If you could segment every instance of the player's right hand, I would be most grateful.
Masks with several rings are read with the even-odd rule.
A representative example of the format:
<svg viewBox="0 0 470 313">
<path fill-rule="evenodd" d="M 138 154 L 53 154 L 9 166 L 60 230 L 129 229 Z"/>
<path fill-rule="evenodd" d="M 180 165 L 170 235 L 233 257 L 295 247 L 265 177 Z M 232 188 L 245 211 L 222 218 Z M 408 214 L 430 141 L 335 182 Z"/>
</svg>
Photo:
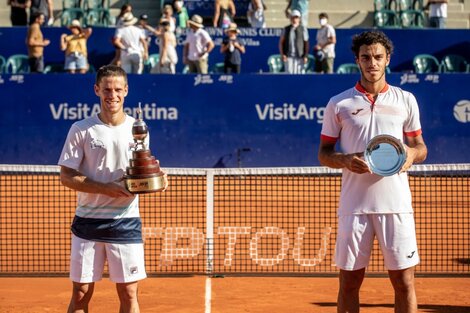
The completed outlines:
<svg viewBox="0 0 470 313">
<path fill-rule="evenodd" d="M 124 185 L 122 181 L 122 180 L 118 181 L 108 183 L 104 189 L 104 194 L 110 197 L 116 198 L 121 197 L 133 197 L 134 195 L 127 190 Z"/>
<path fill-rule="evenodd" d="M 351 154 L 348 154 L 347 157 L 346 168 L 347 168 L 352 172 L 359 174 L 370 173 L 372 173 L 367 163 L 363 158 L 363 153 L 355 153 Z"/>
</svg>

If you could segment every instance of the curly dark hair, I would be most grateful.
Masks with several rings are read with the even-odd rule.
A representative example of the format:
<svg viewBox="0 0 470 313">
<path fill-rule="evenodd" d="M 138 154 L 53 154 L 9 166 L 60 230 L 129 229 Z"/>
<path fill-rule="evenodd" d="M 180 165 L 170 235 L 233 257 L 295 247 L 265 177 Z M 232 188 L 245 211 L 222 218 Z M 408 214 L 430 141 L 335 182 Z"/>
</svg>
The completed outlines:
<svg viewBox="0 0 470 313">
<path fill-rule="evenodd" d="M 381 31 L 366 31 L 353 36 L 351 48 L 357 59 L 359 55 L 360 46 L 365 45 L 369 46 L 375 44 L 382 44 L 385 48 L 388 55 L 392 54 L 394 49 L 392 41 Z"/>
</svg>

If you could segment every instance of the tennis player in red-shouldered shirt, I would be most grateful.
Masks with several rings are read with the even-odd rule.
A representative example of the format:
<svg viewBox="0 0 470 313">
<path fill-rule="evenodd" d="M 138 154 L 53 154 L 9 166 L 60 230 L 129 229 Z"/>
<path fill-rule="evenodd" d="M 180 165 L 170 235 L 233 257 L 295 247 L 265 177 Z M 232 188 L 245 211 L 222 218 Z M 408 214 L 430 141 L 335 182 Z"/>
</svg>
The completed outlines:
<svg viewBox="0 0 470 313">
<path fill-rule="evenodd" d="M 336 243 L 335 261 L 340 270 L 339 279 L 338 312 L 359 312 L 359 292 L 369 260 L 375 236 L 378 240 L 395 294 L 395 312 L 417 312 L 417 303 L 414 285 L 414 266 L 419 263 L 411 195 L 406 172 L 412 164 L 424 161 L 427 155 L 427 149 L 422 136 L 418 105 L 415 98 L 412 94 L 401 89 L 387 84 L 385 74 L 393 49 L 393 44 L 384 33 L 377 31 L 367 31 L 353 37 L 352 49 L 361 72 L 360 81 L 353 87 L 331 98 L 326 108 L 318 156 L 321 164 L 330 168 L 342 168 L 342 184 L 338 214 L 338 233 Z M 391 135 L 405 142 L 407 158 L 399 174 L 385 177 L 373 174 L 363 158 L 363 153 L 369 140 L 376 136 L 384 134 Z"/>
</svg>

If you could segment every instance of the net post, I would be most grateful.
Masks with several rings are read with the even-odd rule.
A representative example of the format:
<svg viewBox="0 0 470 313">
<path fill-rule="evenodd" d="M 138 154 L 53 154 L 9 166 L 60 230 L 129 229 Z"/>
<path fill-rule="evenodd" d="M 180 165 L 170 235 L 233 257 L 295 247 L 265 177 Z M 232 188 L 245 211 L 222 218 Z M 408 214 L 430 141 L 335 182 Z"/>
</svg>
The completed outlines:
<svg viewBox="0 0 470 313">
<path fill-rule="evenodd" d="M 209 168 L 206 172 L 206 247 L 207 251 L 206 258 L 206 274 L 211 276 L 213 269 L 214 247 L 213 248 L 214 242 L 213 240 L 214 236 L 214 171 Z"/>
</svg>

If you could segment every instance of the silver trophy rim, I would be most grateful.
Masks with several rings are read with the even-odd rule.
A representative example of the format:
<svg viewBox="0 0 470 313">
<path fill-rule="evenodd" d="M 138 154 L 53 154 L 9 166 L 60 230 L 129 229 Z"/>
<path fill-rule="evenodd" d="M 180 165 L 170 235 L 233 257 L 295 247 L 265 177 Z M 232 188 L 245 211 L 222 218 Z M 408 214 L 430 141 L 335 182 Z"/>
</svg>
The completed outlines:
<svg viewBox="0 0 470 313">
<path fill-rule="evenodd" d="M 383 176 L 390 176 L 396 174 L 400 171 L 406 160 L 406 150 L 404 144 L 398 139 L 390 135 L 378 135 L 371 139 L 368 143 L 366 149 L 364 153 L 364 157 L 370 168 L 372 172 L 378 175 Z M 377 145 L 384 144 L 382 143 L 387 143 L 393 147 L 396 154 L 396 162 L 385 167 L 385 166 L 380 167 L 378 165 L 382 159 L 381 159 L 379 154 L 373 152 L 377 150 Z"/>
</svg>

